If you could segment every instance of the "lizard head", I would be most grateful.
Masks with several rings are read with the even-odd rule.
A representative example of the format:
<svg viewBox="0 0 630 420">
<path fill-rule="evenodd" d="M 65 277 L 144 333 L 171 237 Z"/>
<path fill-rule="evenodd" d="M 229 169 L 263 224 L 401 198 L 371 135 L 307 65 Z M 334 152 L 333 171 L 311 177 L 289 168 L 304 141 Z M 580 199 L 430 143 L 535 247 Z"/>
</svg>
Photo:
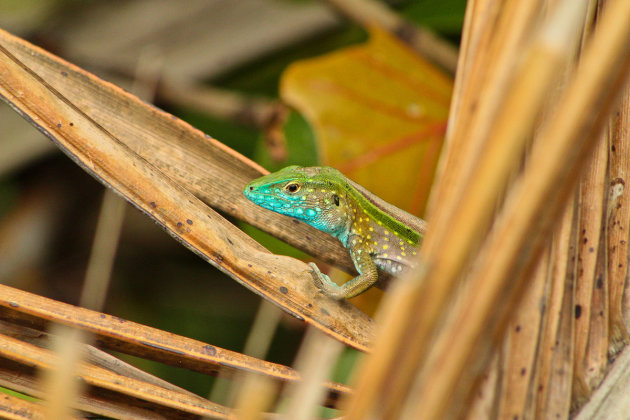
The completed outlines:
<svg viewBox="0 0 630 420">
<path fill-rule="evenodd" d="M 243 192 L 248 199 L 260 206 L 278 213 L 299 219 L 318 229 L 338 237 L 343 236 L 347 230 L 348 223 L 346 198 L 347 182 L 341 173 L 335 169 L 327 167 L 308 167 L 290 166 L 281 170 L 259 178 L 247 184 Z"/>
</svg>

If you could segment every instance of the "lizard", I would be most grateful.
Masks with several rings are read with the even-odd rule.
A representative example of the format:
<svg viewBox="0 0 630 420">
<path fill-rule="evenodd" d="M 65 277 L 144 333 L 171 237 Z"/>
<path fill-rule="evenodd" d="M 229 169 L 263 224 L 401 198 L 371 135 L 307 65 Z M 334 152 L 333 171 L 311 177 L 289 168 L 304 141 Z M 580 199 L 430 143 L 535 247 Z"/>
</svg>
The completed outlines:
<svg viewBox="0 0 630 420">
<path fill-rule="evenodd" d="M 315 263 L 310 263 L 319 289 L 324 294 L 337 300 L 350 298 L 359 295 L 377 283 L 379 276 L 378 270 L 396 277 L 415 265 L 414 261 L 426 229 L 426 222 L 382 200 L 358 184 L 345 177 L 340 171 L 330 167 L 311 167 L 290 166 L 253 180 L 245 186 L 243 193 L 247 199 L 259 206 L 302 221 L 338 239 L 347 249 L 359 275 L 340 286 L 335 283 L 325 274 L 321 272 Z"/>
</svg>

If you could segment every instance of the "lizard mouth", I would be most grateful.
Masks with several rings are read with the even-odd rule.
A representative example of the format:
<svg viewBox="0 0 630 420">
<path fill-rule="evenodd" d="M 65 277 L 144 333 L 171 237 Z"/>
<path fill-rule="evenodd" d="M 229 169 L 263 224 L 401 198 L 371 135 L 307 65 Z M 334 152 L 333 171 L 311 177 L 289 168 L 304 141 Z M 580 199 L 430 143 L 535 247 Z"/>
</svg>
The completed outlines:
<svg viewBox="0 0 630 420">
<path fill-rule="evenodd" d="M 291 201 L 283 197 L 281 197 L 271 194 L 258 192 L 250 189 L 251 188 L 246 188 L 244 192 L 246 196 L 257 204 L 264 207 L 273 208 L 277 207 L 278 205 L 282 205 L 286 203 L 291 203 Z M 274 203 L 279 203 L 275 205 Z"/>
</svg>

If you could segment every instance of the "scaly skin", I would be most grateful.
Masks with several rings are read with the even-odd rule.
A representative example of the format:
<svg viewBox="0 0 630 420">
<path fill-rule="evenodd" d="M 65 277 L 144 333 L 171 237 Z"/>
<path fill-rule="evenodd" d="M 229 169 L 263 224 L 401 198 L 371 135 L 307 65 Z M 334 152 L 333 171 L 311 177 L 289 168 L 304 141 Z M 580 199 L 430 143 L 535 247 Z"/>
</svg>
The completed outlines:
<svg viewBox="0 0 630 420">
<path fill-rule="evenodd" d="M 365 291 L 377 282 L 378 278 L 377 268 L 393 275 L 399 275 L 411 266 L 422 238 L 421 233 L 406 225 L 375 205 L 354 187 L 338 170 L 327 167 L 305 167 L 291 166 L 249 182 L 244 190 L 244 195 L 255 204 L 278 213 L 296 218 L 339 239 L 348 250 L 359 275 L 341 286 L 334 283 L 312 263 L 311 264 L 318 280 L 318 286 L 323 293 L 335 299 L 351 298 Z"/>
</svg>

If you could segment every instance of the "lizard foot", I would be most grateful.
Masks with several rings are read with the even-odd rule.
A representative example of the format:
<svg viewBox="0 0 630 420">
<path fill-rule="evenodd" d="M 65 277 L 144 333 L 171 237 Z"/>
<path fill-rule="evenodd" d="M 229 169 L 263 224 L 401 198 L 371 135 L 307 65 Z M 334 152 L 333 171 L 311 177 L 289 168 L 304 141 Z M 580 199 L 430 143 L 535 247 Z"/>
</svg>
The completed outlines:
<svg viewBox="0 0 630 420">
<path fill-rule="evenodd" d="M 330 297 L 338 300 L 345 298 L 343 288 L 335 283 L 330 279 L 328 275 L 322 273 L 316 264 L 311 262 L 309 265 L 312 268 L 316 278 L 315 282 L 320 292 Z"/>
</svg>

